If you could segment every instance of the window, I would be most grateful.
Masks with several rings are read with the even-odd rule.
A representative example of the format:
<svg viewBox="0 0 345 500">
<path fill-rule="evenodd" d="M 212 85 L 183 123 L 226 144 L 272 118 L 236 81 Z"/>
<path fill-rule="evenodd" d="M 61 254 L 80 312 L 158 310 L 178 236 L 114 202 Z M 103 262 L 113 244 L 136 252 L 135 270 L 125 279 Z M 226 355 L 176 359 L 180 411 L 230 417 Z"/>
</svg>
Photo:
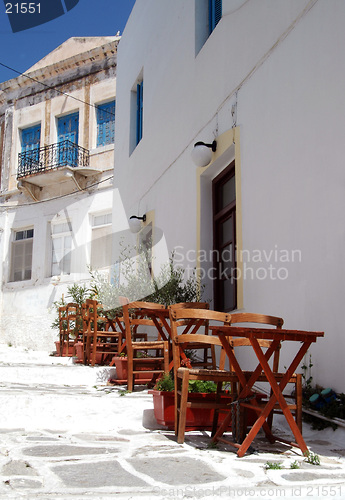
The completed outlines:
<svg viewBox="0 0 345 500">
<path fill-rule="evenodd" d="M 112 213 L 105 213 L 107 214 L 94 215 L 92 219 L 92 230 L 91 253 L 91 269 L 97 269 L 108 268 L 111 266 L 112 248 Z"/>
<path fill-rule="evenodd" d="M 11 274 L 10 281 L 22 281 L 31 279 L 32 271 L 33 240 L 34 229 L 27 229 L 14 232 L 14 240 L 12 244 L 11 261 L 12 264 L 11 269 Z"/>
<path fill-rule="evenodd" d="M 195 0 L 195 54 L 197 55 L 219 22 L 222 16 L 222 0 Z"/>
<path fill-rule="evenodd" d="M 222 0 L 209 0 L 209 34 L 211 34 L 220 20 L 222 16 Z"/>
<path fill-rule="evenodd" d="M 37 165 L 39 162 L 40 135 L 41 131 L 41 125 L 36 126 L 32 127 L 21 130 L 21 150 L 23 159 L 22 162 L 25 166 L 32 166 L 33 164 Z"/>
<path fill-rule="evenodd" d="M 78 144 L 79 115 L 79 113 L 75 113 L 58 118 L 57 127 L 58 131 L 59 155 L 59 166 L 69 166 L 76 167 L 78 164 L 78 149 L 72 144 Z"/>
<path fill-rule="evenodd" d="M 97 115 L 97 147 L 115 143 L 114 142 L 115 124 L 115 100 L 98 106 L 96 111 Z"/>
<path fill-rule="evenodd" d="M 41 127 L 42 126 L 38 125 L 33 127 L 22 129 L 21 134 L 21 149 L 22 153 L 29 151 L 36 150 L 40 147 L 40 139 Z"/>
<path fill-rule="evenodd" d="M 136 144 L 138 144 L 142 138 L 143 132 L 143 81 L 141 81 L 141 82 L 137 84 L 137 103 L 136 124 Z"/>
<path fill-rule="evenodd" d="M 62 223 L 56 224 L 55 223 L 51 224 L 52 248 L 52 258 L 51 275 L 53 276 L 70 274 L 71 270 L 71 261 L 72 239 L 72 230 L 71 223 L 68 221 Z"/>
<path fill-rule="evenodd" d="M 213 215 L 214 267 L 215 271 L 214 282 L 214 293 L 215 309 L 227 312 L 235 309 L 237 305 L 236 272 L 236 200 L 235 177 L 235 164 L 233 161 L 229 166 L 214 179 L 212 184 L 213 192 Z"/>
</svg>

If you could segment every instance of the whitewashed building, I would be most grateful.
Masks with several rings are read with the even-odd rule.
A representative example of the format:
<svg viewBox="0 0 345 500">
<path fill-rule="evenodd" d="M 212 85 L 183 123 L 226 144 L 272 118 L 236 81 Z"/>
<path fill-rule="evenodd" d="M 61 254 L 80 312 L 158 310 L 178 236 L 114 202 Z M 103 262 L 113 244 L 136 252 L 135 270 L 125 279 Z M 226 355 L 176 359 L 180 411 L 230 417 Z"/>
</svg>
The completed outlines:
<svg viewBox="0 0 345 500">
<path fill-rule="evenodd" d="M 111 221 L 112 217 L 116 84 L 117 48 L 120 36 L 104 37 L 71 38 L 41 60 L 24 74 L 0 84 L 0 154 L 1 176 L 0 207 L 1 262 L 0 342 L 37 349 L 53 350 L 57 332 L 49 328 L 55 316 L 52 303 L 64 295 L 67 300 L 67 286 L 88 283 L 90 276 L 87 267 L 107 269 L 111 263 Z"/>
<path fill-rule="evenodd" d="M 345 276 L 344 246 L 345 176 L 343 148 L 345 133 L 345 61 L 339 48 L 345 45 L 345 1 L 338 0 L 137 0 L 119 45 L 115 151 L 115 185 L 119 190 L 127 215 L 147 216 L 141 227 L 163 230 L 169 250 L 175 249 L 176 261 L 186 266 L 196 266 L 207 284 L 205 298 L 212 298 L 212 307 L 230 311 L 259 312 L 283 317 L 286 328 L 325 331 L 325 337 L 311 347 L 313 382 L 344 392 L 343 358 L 345 347 L 342 316 Z M 205 167 L 196 167 L 191 156 L 195 142 L 216 142 L 216 151 L 209 149 L 210 161 Z"/>
</svg>

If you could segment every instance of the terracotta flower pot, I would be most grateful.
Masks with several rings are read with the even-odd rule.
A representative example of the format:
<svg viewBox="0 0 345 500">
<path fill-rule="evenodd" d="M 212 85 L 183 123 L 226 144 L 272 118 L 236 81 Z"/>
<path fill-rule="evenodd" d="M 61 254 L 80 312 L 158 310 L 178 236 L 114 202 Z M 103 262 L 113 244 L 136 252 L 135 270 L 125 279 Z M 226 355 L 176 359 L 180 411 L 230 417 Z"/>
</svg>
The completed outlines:
<svg viewBox="0 0 345 500">
<path fill-rule="evenodd" d="M 167 427 L 170 429 L 174 429 L 174 392 L 159 391 L 154 389 L 147 392 L 153 395 L 154 414 L 156 419 L 159 424 Z M 186 426 L 189 430 L 196 429 L 211 430 L 213 421 L 214 410 L 205 408 L 187 408 Z M 189 393 L 189 400 L 196 402 L 207 402 L 215 400 L 216 394 L 214 393 Z M 251 409 L 248 413 L 248 425 L 252 425 L 256 419 L 256 413 Z M 225 403 L 231 403 L 232 399 L 230 395 L 221 395 L 221 401 Z M 222 423 L 226 415 L 226 412 L 220 412 L 219 415 L 218 424 Z M 263 395 L 259 394 L 257 397 L 258 401 L 262 399 Z M 231 431 L 231 425 L 227 428 Z"/>
<path fill-rule="evenodd" d="M 69 344 L 69 348 L 67 353 L 67 343 L 64 343 L 63 348 L 62 356 L 65 357 L 72 357 L 74 354 L 74 346 L 73 344 Z M 57 355 L 60 356 L 60 341 L 57 341 L 55 342 Z"/>
<path fill-rule="evenodd" d="M 119 357 L 115 356 L 113 359 L 115 366 L 117 375 L 117 379 L 122 382 L 126 384 L 128 376 L 127 361 L 127 357 Z M 136 374 L 135 379 L 136 382 L 139 381 L 142 383 L 148 383 L 152 381 L 153 375 L 150 373 L 149 368 L 153 368 L 153 364 L 151 367 L 148 363 L 148 366 L 142 369 L 143 373 L 141 374 Z"/>
<path fill-rule="evenodd" d="M 77 342 L 75 345 L 75 351 L 77 359 L 78 362 L 81 363 L 84 361 L 83 344 L 82 342 Z"/>
<path fill-rule="evenodd" d="M 159 424 L 166 426 L 170 429 L 174 429 L 174 392 L 170 392 L 154 390 L 150 390 L 149 393 L 153 395 L 154 413 L 156 419 Z M 186 426 L 189 430 L 194 429 L 199 429 L 210 430 L 212 426 L 214 411 L 213 409 L 203 408 L 187 408 Z M 215 400 L 216 394 L 212 393 L 189 393 L 189 400 L 196 402 L 209 402 Z M 230 395 L 222 395 L 221 401 L 230 404 L 232 400 Z M 219 415 L 219 424 L 225 419 L 225 413 L 221 412 Z"/>
</svg>

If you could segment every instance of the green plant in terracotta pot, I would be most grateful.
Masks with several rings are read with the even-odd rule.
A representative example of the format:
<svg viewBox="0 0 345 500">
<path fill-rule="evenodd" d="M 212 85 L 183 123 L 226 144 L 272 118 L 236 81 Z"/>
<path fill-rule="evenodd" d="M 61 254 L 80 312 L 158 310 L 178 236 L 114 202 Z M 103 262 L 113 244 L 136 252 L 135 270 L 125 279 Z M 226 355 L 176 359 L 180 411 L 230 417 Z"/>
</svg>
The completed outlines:
<svg viewBox="0 0 345 500">
<path fill-rule="evenodd" d="M 174 420 L 175 416 L 174 403 L 174 381 L 171 375 L 163 375 L 157 382 L 153 390 L 148 392 L 153 395 L 154 414 L 157 421 L 160 425 L 166 426 L 170 429 L 174 429 Z M 194 429 L 200 429 L 211 430 L 213 419 L 213 409 L 205 408 L 187 408 L 187 417 L 186 426 L 189 430 Z M 205 403 L 208 401 L 214 401 L 217 389 L 217 384 L 212 381 L 190 381 L 189 386 L 190 398 L 195 402 Z M 230 394 L 222 394 L 221 398 L 230 404 L 232 399 Z M 220 413 L 219 422 L 222 422 L 224 415 Z"/>
</svg>

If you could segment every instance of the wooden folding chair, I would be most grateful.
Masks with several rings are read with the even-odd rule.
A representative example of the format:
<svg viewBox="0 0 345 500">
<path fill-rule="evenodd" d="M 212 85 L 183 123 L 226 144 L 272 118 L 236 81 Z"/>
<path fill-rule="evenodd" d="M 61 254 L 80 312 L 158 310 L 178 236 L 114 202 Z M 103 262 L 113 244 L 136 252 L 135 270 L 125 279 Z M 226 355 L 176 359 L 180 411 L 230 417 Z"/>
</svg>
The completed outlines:
<svg viewBox="0 0 345 500">
<path fill-rule="evenodd" d="M 193 358 L 193 367 L 197 367 L 210 368 L 216 369 L 217 365 L 215 352 L 215 348 L 214 344 L 208 344 L 194 342 L 189 344 L 188 350 L 192 351 L 193 355 L 196 351 L 196 355 Z M 183 308 L 202 309 L 209 309 L 209 304 L 205 302 L 181 302 L 168 306 L 169 309 Z M 204 329 L 204 334 L 207 335 L 209 334 L 208 329 L 208 323 L 203 321 L 202 326 Z M 200 328 L 201 324 L 200 322 L 199 325 L 194 325 L 193 332 L 194 334 Z"/>
<path fill-rule="evenodd" d="M 59 356 L 70 356 L 74 355 L 74 348 L 75 344 L 82 336 L 82 319 L 80 307 L 77 303 L 69 303 L 64 306 L 59 307 L 59 336 L 60 344 L 59 342 L 60 349 Z"/>
<path fill-rule="evenodd" d="M 170 311 L 171 332 L 173 345 L 175 396 L 175 431 L 178 443 L 183 443 L 185 438 L 187 408 L 200 407 L 209 408 L 214 410 L 215 416 L 212 434 L 216 431 L 217 411 L 221 408 L 225 408 L 230 409 L 228 405 L 221 402 L 221 387 L 224 382 L 236 385 L 238 379 L 236 375 L 224 370 L 224 366 L 220 366 L 220 369 L 194 368 L 191 366 L 181 367 L 182 352 L 191 344 L 195 343 L 208 345 L 221 346 L 220 340 L 217 337 L 205 334 L 192 333 L 196 326 L 198 331 L 203 324 L 208 325 L 209 321 L 215 322 L 219 322 L 225 325 L 230 325 L 230 314 L 203 309 L 181 308 L 170 307 Z M 188 396 L 189 380 L 214 381 L 217 385 L 217 396 L 213 402 L 201 403 L 195 403 L 189 400 Z M 220 358 L 224 361 L 224 355 Z"/>
<path fill-rule="evenodd" d="M 93 366 L 96 364 L 110 364 L 113 357 L 121 352 L 122 340 L 123 336 L 121 330 L 117 329 L 114 321 L 104 315 L 100 314 L 102 310 L 102 305 L 95 300 L 87 299 L 82 309 L 83 315 L 83 335 L 84 357 L 84 363 Z"/>
<path fill-rule="evenodd" d="M 142 326 L 154 328 L 157 333 L 155 324 L 147 315 L 146 310 L 165 309 L 163 305 L 155 303 L 137 301 L 129 303 L 124 299 L 122 300 L 123 308 L 123 315 L 125 326 L 128 377 L 127 384 L 127 389 L 132 392 L 134 388 L 136 375 L 141 374 L 144 370 L 148 375 L 152 375 L 152 381 L 156 380 L 158 376 L 168 372 L 169 362 L 169 350 L 168 341 L 159 338 L 156 340 L 141 340 L 143 341 L 134 340 L 133 335 L 136 339 L 140 333 L 137 329 Z M 137 356 L 140 353 L 145 355 L 141 357 Z M 144 356 L 151 355 L 148 357 Z"/>
</svg>

